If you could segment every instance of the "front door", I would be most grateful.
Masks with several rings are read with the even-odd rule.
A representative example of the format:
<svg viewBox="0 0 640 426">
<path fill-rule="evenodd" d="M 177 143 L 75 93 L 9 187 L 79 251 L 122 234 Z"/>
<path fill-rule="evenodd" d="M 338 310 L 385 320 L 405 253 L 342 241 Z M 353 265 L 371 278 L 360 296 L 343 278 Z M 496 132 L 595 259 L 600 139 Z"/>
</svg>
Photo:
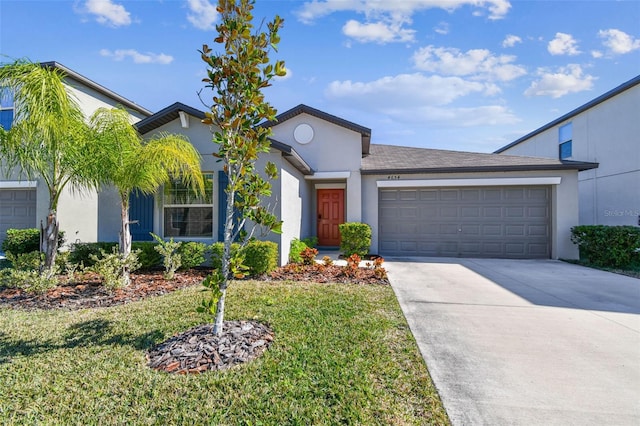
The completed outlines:
<svg viewBox="0 0 640 426">
<path fill-rule="evenodd" d="M 340 246 L 340 237 L 338 225 L 344 222 L 344 189 L 317 189 L 317 195 L 318 217 L 317 233 L 318 237 L 318 245 L 323 246 Z"/>
</svg>

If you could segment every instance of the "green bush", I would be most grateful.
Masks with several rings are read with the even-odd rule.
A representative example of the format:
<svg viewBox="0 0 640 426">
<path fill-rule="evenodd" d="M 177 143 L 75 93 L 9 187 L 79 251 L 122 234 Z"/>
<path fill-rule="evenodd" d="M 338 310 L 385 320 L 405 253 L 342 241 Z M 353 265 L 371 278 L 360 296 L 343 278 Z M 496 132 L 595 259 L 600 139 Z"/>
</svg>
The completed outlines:
<svg viewBox="0 0 640 426">
<path fill-rule="evenodd" d="M 223 242 L 217 242 L 210 245 L 211 254 L 211 258 L 212 268 L 219 270 L 223 269 L 222 268 L 222 258 L 224 245 Z M 239 245 L 238 243 L 233 243 L 231 247 L 231 252 L 232 256 L 238 251 Z"/>
<path fill-rule="evenodd" d="M 340 249 L 345 256 L 349 257 L 354 254 L 358 254 L 360 256 L 364 256 L 368 254 L 371 243 L 371 229 L 368 224 L 356 222 L 348 222 L 339 225 L 339 229 L 341 237 Z"/>
<path fill-rule="evenodd" d="M 207 250 L 207 245 L 200 242 L 188 241 L 182 243 L 182 245 L 178 248 L 177 253 L 180 255 L 182 264 L 180 269 L 184 270 L 193 268 L 202 265 L 205 261 L 205 254 Z"/>
<path fill-rule="evenodd" d="M 261 275 L 273 271 L 278 265 L 277 256 L 278 258 L 278 246 L 275 242 L 254 240 L 251 241 L 243 248 L 242 253 L 244 260 L 243 264 L 248 268 L 247 273 L 252 276 Z"/>
<path fill-rule="evenodd" d="M 571 228 L 572 233 L 571 240 L 579 246 L 581 258 L 597 266 L 619 268 L 624 268 L 640 262 L 640 227 L 626 226 L 583 225 Z"/>
<path fill-rule="evenodd" d="M 182 246 L 182 242 L 175 242 L 172 237 L 168 240 L 164 240 L 158 236 L 152 233 L 151 235 L 158 243 L 154 248 L 161 256 L 163 260 L 163 264 L 165 272 L 164 275 L 165 279 L 173 280 L 177 269 L 182 265 L 181 257 L 177 250 Z"/>
<path fill-rule="evenodd" d="M 303 238 L 300 240 L 305 243 L 309 248 L 316 248 L 318 244 L 318 237 L 314 236 L 311 237 Z"/>
<path fill-rule="evenodd" d="M 8 229 L 6 238 L 2 243 L 2 251 L 16 255 L 38 251 L 40 250 L 40 231 L 35 228 L 29 228 L 25 229 Z M 58 236 L 58 242 L 60 248 L 64 243 L 64 233 L 61 231 Z"/>
<path fill-rule="evenodd" d="M 156 243 L 149 241 L 137 241 L 132 243 L 132 251 L 138 252 L 138 261 L 140 264 L 140 269 L 148 270 L 157 268 L 162 266 L 162 257 L 155 249 Z"/>
<path fill-rule="evenodd" d="M 4 286 L 10 288 L 17 288 L 22 289 L 29 293 L 34 293 L 41 294 L 52 288 L 55 288 L 59 283 L 57 276 L 55 274 L 49 277 L 40 274 L 38 270 L 3 269 L 5 270 L 0 271 L 0 286 Z"/>
<path fill-rule="evenodd" d="M 132 252 L 127 256 L 121 255 L 115 245 L 110 253 L 101 250 L 100 255 L 91 255 L 91 260 L 95 263 L 90 269 L 101 276 L 103 280 L 103 284 L 109 291 L 121 288 L 126 285 L 123 273 L 126 266 L 130 272 L 137 270 L 139 266 L 136 252 Z"/>
<path fill-rule="evenodd" d="M 69 256 L 69 262 L 76 265 L 82 264 L 86 267 L 91 267 L 95 264 L 95 260 L 93 260 L 92 255 L 100 259 L 102 251 L 107 253 L 112 252 L 113 248 L 118 246 L 118 244 L 114 242 L 97 242 L 95 243 L 77 243 L 72 245 L 71 252 Z"/>
<path fill-rule="evenodd" d="M 39 270 L 41 264 L 44 259 L 44 255 L 38 251 L 35 251 L 27 253 L 22 253 L 15 255 L 11 252 L 7 252 L 6 258 L 11 262 L 13 269 L 24 271 Z"/>
<path fill-rule="evenodd" d="M 302 258 L 301 254 L 304 250 L 308 248 L 308 246 L 305 242 L 295 238 L 291 241 L 290 246 L 289 259 L 289 263 L 295 263 L 297 264 L 302 263 Z"/>
</svg>

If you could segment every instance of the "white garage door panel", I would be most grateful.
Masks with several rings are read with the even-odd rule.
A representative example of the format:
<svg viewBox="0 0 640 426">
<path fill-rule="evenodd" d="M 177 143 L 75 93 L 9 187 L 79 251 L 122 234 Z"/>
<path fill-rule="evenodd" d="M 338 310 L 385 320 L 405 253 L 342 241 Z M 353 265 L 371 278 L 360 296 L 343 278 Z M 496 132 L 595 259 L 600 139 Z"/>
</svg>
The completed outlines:
<svg viewBox="0 0 640 426">
<path fill-rule="evenodd" d="M 19 229 L 28 228 L 32 228 L 36 226 L 36 191 L 32 189 L 19 190 L 3 189 L 0 192 L 0 245 L 6 237 L 6 230 L 14 228 Z"/>
<path fill-rule="evenodd" d="M 382 255 L 528 258 L 550 258 L 550 187 L 544 186 L 504 187 L 444 188 L 380 188 L 379 193 L 379 250 Z"/>
</svg>

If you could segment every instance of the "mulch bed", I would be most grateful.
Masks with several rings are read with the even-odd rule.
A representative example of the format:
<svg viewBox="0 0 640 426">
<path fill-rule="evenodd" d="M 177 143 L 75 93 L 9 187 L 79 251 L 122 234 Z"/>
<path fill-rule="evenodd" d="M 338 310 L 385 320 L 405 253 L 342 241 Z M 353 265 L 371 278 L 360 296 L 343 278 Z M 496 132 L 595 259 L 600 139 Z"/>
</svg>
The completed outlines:
<svg viewBox="0 0 640 426">
<path fill-rule="evenodd" d="M 177 374 L 198 373 L 210 370 L 222 370 L 253 360 L 262 354 L 274 339 L 274 334 L 267 324 L 249 321 L 225 321 L 221 337 L 213 335 L 211 324 L 196 327 L 174 336 L 150 349 L 147 353 L 148 366 L 156 370 Z M 135 272 L 131 276 L 131 284 L 125 288 L 109 291 L 102 285 L 100 277 L 92 273 L 83 274 L 74 282 L 61 285 L 42 294 L 28 293 L 22 290 L 0 287 L 0 308 L 25 309 L 63 309 L 72 310 L 111 306 L 133 302 L 147 297 L 161 295 L 190 286 L 199 285 L 210 271 L 205 268 L 176 273 L 175 280 L 165 280 L 162 271 Z M 389 285 L 384 271 L 367 268 L 350 269 L 333 265 L 316 264 L 312 265 L 286 265 L 265 276 L 252 278 L 264 281 L 276 281 L 331 282 L 367 285 Z"/>
</svg>

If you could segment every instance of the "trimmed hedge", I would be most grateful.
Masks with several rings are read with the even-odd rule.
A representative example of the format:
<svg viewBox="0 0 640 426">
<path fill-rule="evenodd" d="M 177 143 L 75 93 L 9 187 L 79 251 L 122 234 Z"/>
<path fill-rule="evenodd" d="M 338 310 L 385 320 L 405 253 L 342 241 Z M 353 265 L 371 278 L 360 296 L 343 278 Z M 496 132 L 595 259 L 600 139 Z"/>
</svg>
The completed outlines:
<svg viewBox="0 0 640 426">
<path fill-rule="evenodd" d="M 40 251 L 40 230 L 36 228 L 27 228 L 25 229 L 8 229 L 6 238 L 2 243 L 2 250 L 6 253 L 10 253 L 14 255 L 24 254 L 36 251 Z M 58 237 L 58 242 L 60 248 L 64 243 L 64 232 L 60 231 Z"/>
<path fill-rule="evenodd" d="M 368 255 L 371 244 L 371 237 L 372 233 L 371 228 L 368 224 L 357 222 L 347 222 L 339 225 L 339 228 L 341 239 L 340 249 L 345 256 L 349 257 L 354 254 L 358 254 L 360 256 Z"/>
<path fill-rule="evenodd" d="M 585 260 L 597 266 L 619 268 L 624 268 L 640 262 L 640 227 L 625 226 L 584 225 L 571 228 L 572 235 L 571 241 L 579 246 L 581 259 Z"/>
<path fill-rule="evenodd" d="M 98 259 L 102 257 L 102 252 L 111 253 L 114 247 L 117 247 L 118 243 L 112 242 L 96 242 L 94 243 L 76 243 L 72 245 L 71 251 L 68 259 L 70 263 L 78 265 L 82 264 L 86 267 L 91 267 L 95 265 L 96 261 L 92 259 L 92 255 L 97 257 Z"/>
</svg>

